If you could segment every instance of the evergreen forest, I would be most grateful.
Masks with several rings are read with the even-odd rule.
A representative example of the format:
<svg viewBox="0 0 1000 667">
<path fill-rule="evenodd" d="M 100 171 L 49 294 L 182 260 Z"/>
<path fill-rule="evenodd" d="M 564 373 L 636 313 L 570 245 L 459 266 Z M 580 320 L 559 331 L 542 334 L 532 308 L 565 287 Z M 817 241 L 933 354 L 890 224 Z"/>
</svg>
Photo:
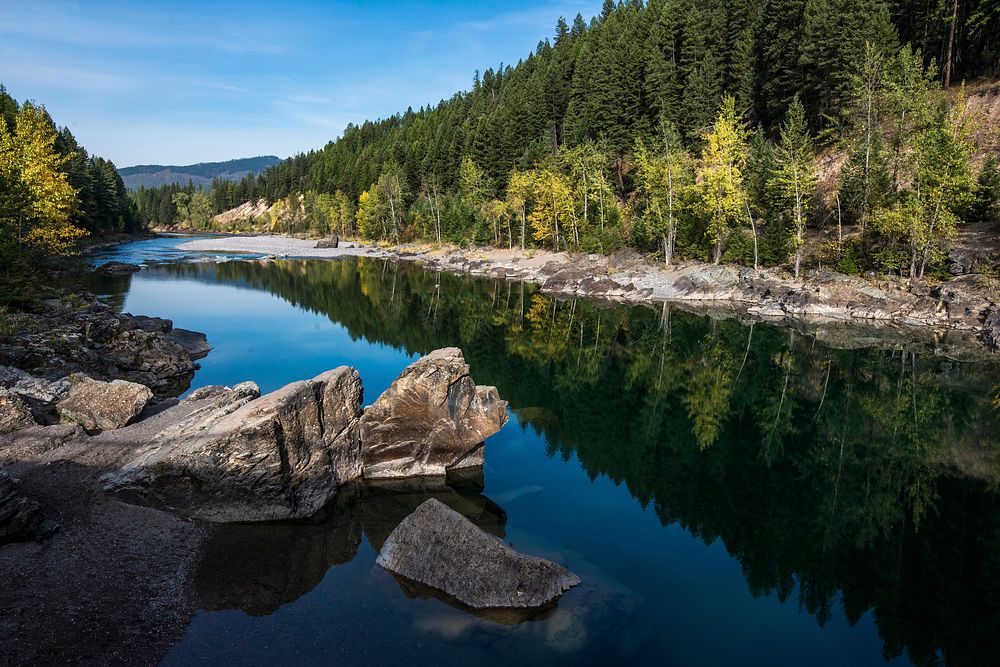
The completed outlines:
<svg viewBox="0 0 1000 667">
<path fill-rule="evenodd" d="M 940 270 L 950 241 L 963 222 L 997 220 L 1000 189 L 996 139 L 967 108 L 969 90 L 990 85 L 1000 69 L 1000 7 L 991 0 L 709 0 L 606 1 L 599 16 L 558 21 L 554 35 L 515 65 L 502 64 L 476 73 L 471 89 L 434 105 L 347 127 L 339 139 L 235 183 L 216 180 L 209 189 L 173 186 L 134 192 L 141 220 L 152 225 L 208 229 L 356 235 L 392 243 L 413 240 L 606 253 L 627 244 L 659 255 L 666 264 L 685 258 L 801 268 L 814 262 L 850 273 L 869 270 L 920 278 Z M 218 221 L 213 216 L 248 202 L 252 212 Z M 819 231 L 822 242 L 807 243 Z"/>
</svg>

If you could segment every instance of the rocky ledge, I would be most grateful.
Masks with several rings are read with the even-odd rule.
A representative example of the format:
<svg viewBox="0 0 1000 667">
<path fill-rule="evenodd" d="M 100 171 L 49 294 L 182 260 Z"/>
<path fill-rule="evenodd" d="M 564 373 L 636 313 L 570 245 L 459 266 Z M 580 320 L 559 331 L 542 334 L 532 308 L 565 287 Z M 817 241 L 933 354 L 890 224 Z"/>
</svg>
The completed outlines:
<svg viewBox="0 0 1000 667">
<path fill-rule="evenodd" d="M 67 376 L 78 372 L 100 381 L 125 380 L 147 386 L 161 398 L 179 395 L 186 389 L 198 366 L 195 362 L 212 350 L 203 334 L 176 328 L 170 320 L 119 313 L 89 294 L 74 294 L 44 302 L 41 312 L 4 315 L 0 335 L 0 386 L 14 392 L 31 405 L 36 413 L 43 413 L 68 390 Z"/>
</svg>

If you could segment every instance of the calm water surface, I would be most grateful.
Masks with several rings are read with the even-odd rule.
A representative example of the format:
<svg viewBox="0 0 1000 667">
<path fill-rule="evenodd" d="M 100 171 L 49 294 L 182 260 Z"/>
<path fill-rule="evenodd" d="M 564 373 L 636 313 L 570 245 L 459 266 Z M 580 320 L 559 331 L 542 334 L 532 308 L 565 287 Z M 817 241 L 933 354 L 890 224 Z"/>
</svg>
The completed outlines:
<svg viewBox="0 0 1000 667">
<path fill-rule="evenodd" d="M 102 253 L 99 258 L 144 262 L 143 272 L 98 285 L 128 312 L 173 318 L 175 325 L 205 332 L 213 346 L 191 388 L 254 379 L 265 392 L 345 363 L 360 370 L 369 403 L 416 357 L 439 346 L 461 346 L 479 384 L 494 384 L 510 403 L 511 422 L 488 442 L 483 478 L 349 488 L 319 516 L 307 523 L 223 527 L 211 539 L 195 576 L 201 609 L 165 664 L 468 664 L 863 665 L 900 664 L 996 665 L 1000 651 L 1000 504 L 997 489 L 997 411 L 991 406 L 1000 370 L 991 359 L 953 362 L 919 346 L 835 350 L 790 329 L 717 320 L 667 309 L 613 307 L 548 298 L 527 285 L 435 274 L 381 260 L 236 260 L 178 252 L 176 238 L 142 242 Z M 377 550 L 398 521 L 432 494 L 522 551 L 554 559 L 579 574 L 585 583 L 564 596 L 555 611 L 528 620 L 478 617 L 401 583 L 374 564 Z"/>
</svg>

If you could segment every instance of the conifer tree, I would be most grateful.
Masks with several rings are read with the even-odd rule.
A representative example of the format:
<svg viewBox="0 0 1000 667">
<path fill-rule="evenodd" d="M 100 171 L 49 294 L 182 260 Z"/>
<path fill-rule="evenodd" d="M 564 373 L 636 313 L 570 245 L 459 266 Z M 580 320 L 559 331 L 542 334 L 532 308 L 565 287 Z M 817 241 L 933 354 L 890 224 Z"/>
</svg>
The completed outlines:
<svg viewBox="0 0 1000 667">
<path fill-rule="evenodd" d="M 780 197 L 784 211 L 788 214 L 794 225 L 795 262 L 794 267 L 795 278 L 799 278 L 806 221 L 810 201 L 814 195 L 818 184 L 818 178 L 814 164 L 814 147 L 806 125 L 804 108 L 796 96 L 789 107 L 787 118 L 781 129 L 781 139 L 776 151 L 776 168 L 773 176 L 775 188 Z"/>
</svg>

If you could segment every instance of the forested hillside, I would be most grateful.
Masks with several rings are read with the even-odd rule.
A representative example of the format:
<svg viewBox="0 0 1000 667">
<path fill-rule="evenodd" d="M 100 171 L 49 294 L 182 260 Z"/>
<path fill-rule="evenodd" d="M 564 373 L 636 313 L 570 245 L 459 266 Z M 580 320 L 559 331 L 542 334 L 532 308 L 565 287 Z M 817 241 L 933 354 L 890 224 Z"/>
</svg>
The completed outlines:
<svg viewBox="0 0 1000 667">
<path fill-rule="evenodd" d="M 87 153 L 67 127 L 58 128 L 43 106 L 27 101 L 19 105 L 0 84 L 0 306 L 29 304 L 45 287 L 42 278 L 46 256 L 73 253 L 78 240 L 89 235 L 141 231 L 136 210 L 112 161 Z"/>
<path fill-rule="evenodd" d="M 601 251 L 629 244 L 661 253 L 668 263 L 678 256 L 799 267 L 808 230 L 835 225 L 834 243 L 813 250 L 816 259 L 852 272 L 867 268 L 921 277 L 935 266 L 962 220 L 995 218 L 1000 186 L 995 135 L 980 131 L 965 105 L 964 80 L 989 80 L 1000 72 L 1000 5 L 993 0 L 709 0 L 606 1 L 599 17 L 558 22 L 554 41 L 545 40 L 517 66 L 500 65 L 475 76 L 472 88 L 434 106 L 347 128 L 340 139 L 236 183 L 216 183 L 210 191 L 151 191 L 138 200 L 141 214 L 152 223 L 212 227 L 211 215 L 261 197 L 272 205 L 269 219 L 246 222 L 248 228 L 325 233 L 331 229 L 396 241 L 412 238 Z"/>
<path fill-rule="evenodd" d="M 281 161 L 276 155 L 236 159 L 223 162 L 200 163 L 182 166 L 170 165 L 139 165 L 118 169 L 119 173 L 122 177 L 127 189 L 134 190 L 140 187 L 159 187 L 172 184 L 180 186 L 191 184 L 202 187 L 211 187 L 215 179 L 226 181 L 238 181 L 250 175 L 259 173 Z"/>
</svg>

